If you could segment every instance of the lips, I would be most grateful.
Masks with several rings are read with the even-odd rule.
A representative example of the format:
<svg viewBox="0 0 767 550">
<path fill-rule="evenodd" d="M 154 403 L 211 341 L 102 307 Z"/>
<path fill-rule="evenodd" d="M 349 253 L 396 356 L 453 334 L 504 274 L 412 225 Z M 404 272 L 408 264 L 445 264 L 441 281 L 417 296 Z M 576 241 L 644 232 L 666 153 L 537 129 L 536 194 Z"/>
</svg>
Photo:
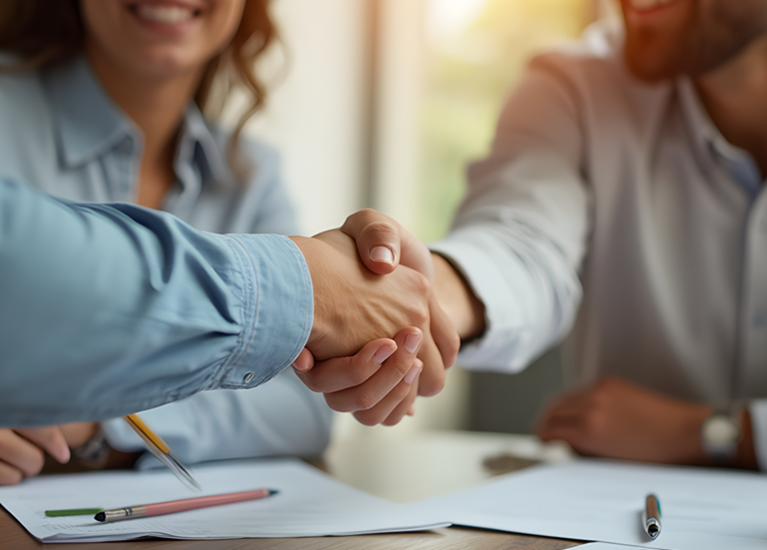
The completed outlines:
<svg viewBox="0 0 767 550">
<path fill-rule="evenodd" d="M 634 10 L 638 12 L 647 12 L 656 10 L 678 2 L 680 0 L 627 0 L 627 4 Z"/>
<path fill-rule="evenodd" d="M 146 22 L 170 25 L 176 25 L 185 23 L 200 15 L 201 10 L 195 6 L 176 3 L 165 3 L 141 2 L 129 6 L 130 11 L 139 19 Z"/>
</svg>

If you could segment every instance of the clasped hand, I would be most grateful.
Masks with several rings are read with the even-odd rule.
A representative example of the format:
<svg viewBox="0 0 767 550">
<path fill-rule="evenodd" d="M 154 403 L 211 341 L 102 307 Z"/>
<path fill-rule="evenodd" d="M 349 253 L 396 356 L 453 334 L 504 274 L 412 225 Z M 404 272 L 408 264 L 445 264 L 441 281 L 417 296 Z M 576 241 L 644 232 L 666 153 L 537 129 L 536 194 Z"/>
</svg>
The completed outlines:
<svg viewBox="0 0 767 550">
<path fill-rule="evenodd" d="M 294 237 L 309 266 L 315 298 L 314 324 L 306 349 L 295 362 L 298 375 L 310 389 L 324 393 L 329 407 L 341 412 L 352 412 L 359 421 L 367 425 L 379 424 L 394 425 L 413 410 L 413 403 L 417 395 L 429 396 L 438 393 L 445 384 L 445 369 L 455 363 L 460 342 L 453 325 L 437 302 L 431 287 L 434 277 L 431 256 L 428 249 L 395 221 L 371 210 L 364 210 L 349 217 L 341 229 L 322 233 L 310 239 Z"/>
</svg>

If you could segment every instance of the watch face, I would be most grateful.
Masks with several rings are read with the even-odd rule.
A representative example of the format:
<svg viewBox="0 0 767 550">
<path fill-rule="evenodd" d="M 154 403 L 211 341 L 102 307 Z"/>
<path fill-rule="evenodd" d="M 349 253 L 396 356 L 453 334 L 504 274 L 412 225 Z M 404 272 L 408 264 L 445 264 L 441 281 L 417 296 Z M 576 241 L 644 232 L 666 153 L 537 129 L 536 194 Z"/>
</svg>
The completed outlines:
<svg viewBox="0 0 767 550">
<path fill-rule="evenodd" d="M 710 453 L 728 453 L 734 450 L 736 444 L 740 434 L 739 429 L 735 422 L 727 416 L 723 415 L 714 415 L 705 421 L 702 427 L 702 437 L 705 448 Z"/>
</svg>

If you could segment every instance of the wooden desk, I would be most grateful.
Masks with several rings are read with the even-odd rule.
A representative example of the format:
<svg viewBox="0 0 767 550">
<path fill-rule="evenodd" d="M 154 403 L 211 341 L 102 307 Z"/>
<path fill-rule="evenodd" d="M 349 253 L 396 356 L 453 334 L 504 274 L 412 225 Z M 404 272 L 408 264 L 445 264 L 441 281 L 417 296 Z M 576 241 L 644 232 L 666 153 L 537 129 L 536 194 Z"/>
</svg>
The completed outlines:
<svg viewBox="0 0 767 550">
<path fill-rule="evenodd" d="M 533 459 L 561 460 L 567 455 L 556 448 L 542 447 L 528 437 L 452 432 L 427 432 L 403 436 L 392 430 L 381 437 L 376 433 L 350 440 L 334 442 L 326 455 L 324 469 L 345 482 L 379 496 L 400 502 L 417 500 L 466 488 L 493 474 L 482 462 L 489 458 L 494 465 L 518 466 L 527 464 Z M 579 542 L 452 527 L 421 533 L 292 539 L 257 539 L 178 541 L 156 539 L 124 542 L 44 545 L 49 548 L 65 550 L 80 548 L 91 550 L 187 550 L 302 549 L 319 550 L 328 549 L 349 550 L 363 548 L 367 550 L 442 549 L 455 550 L 472 549 L 489 550 L 494 549 L 557 550 L 578 546 Z M 0 550 L 28 550 L 44 547 L 0 507 Z"/>
</svg>

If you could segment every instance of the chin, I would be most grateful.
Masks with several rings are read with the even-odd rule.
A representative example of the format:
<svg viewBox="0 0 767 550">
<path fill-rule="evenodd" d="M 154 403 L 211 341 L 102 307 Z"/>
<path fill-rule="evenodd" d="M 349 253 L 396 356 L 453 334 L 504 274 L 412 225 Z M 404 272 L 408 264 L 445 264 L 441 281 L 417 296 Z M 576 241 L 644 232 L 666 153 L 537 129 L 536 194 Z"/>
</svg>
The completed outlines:
<svg viewBox="0 0 767 550">
<path fill-rule="evenodd" d="M 634 77 L 642 81 L 649 83 L 657 83 L 677 77 L 680 73 L 679 69 L 668 63 L 660 62 L 650 59 L 633 56 L 627 51 L 624 55 L 626 66 Z"/>
<path fill-rule="evenodd" d="M 201 63 L 199 59 L 193 58 L 187 48 L 154 48 L 147 51 L 136 54 L 129 64 L 145 74 L 165 78 L 188 73 L 191 71 L 199 70 L 206 63 Z"/>
</svg>

